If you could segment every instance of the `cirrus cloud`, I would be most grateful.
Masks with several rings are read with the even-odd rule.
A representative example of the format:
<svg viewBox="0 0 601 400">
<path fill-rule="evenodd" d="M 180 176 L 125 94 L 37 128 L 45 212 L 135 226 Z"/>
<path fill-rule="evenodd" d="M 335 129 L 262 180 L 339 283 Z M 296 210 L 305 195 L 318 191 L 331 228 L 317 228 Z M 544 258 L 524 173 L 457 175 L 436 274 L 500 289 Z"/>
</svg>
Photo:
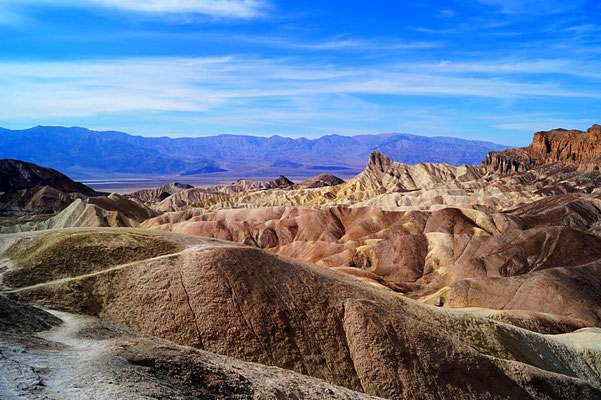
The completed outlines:
<svg viewBox="0 0 601 400">
<path fill-rule="evenodd" d="M 185 15 L 196 14 L 215 17 L 249 19 L 263 15 L 270 6 L 267 0 L 0 0 L 0 11 L 9 10 L 14 13 L 18 11 L 26 13 L 28 7 L 36 6 L 55 7 L 91 8 L 102 8 L 150 14 Z"/>
<path fill-rule="evenodd" d="M 422 64 L 383 64 L 370 67 L 341 67 L 312 63 L 300 63 L 295 59 L 273 59 L 227 56 L 223 57 L 191 58 L 122 59 L 87 61 L 39 62 L 0 62 L 0 118 L 37 117 L 96 115 L 117 112 L 161 111 L 200 112 L 228 105 L 243 107 L 257 107 L 267 101 L 291 102 L 328 96 L 416 96 L 457 98 L 464 97 L 510 101 L 527 98 L 547 98 L 552 97 L 600 99 L 599 92 L 587 87 L 575 87 L 552 80 L 524 81 L 513 79 L 512 73 L 501 77 L 496 69 L 493 74 L 466 74 L 465 71 L 482 71 L 484 67 L 474 64 L 458 69 L 427 67 Z M 530 69 L 527 64 L 523 69 Z"/>
</svg>

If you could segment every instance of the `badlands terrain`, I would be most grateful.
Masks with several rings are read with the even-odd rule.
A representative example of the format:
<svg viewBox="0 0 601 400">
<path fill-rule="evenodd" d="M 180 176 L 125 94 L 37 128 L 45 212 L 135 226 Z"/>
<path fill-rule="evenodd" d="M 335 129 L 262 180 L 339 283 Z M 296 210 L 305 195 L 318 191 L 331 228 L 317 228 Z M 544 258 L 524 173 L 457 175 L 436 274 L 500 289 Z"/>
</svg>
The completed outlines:
<svg viewBox="0 0 601 400">
<path fill-rule="evenodd" d="M 76 398 L 369 399 L 601 399 L 601 126 L 595 125 L 585 132 L 560 130 L 536 133 L 530 147 L 490 152 L 479 165 L 402 164 L 377 151 L 370 153 L 363 171 L 345 181 L 327 172 L 295 183 L 284 176 L 268 181 L 240 179 L 231 184 L 197 188 L 181 182 L 121 195 L 98 192 L 54 170 L 18 160 L 0 160 L 0 286 L 0 398 Z"/>
</svg>

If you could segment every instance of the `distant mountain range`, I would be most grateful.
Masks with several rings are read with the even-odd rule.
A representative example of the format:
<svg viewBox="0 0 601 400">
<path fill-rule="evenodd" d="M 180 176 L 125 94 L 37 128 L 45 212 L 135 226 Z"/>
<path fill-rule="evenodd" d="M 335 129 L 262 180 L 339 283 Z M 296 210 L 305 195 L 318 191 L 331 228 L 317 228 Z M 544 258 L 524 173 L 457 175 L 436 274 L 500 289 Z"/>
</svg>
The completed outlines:
<svg viewBox="0 0 601 400">
<path fill-rule="evenodd" d="M 0 129 L 0 158 L 18 159 L 61 170 L 80 179 L 117 173 L 165 175 L 190 175 L 228 173 L 242 176 L 277 175 L 294 170 L 303 170 L 308 175 L 326 171 L 355 173 L 363 168 L 371 151 L 376 150 L 404 163 L 439 162 L 455 165 L 466 164 L 480 164 L 490 151 L 506 150 L 506 146 L 485 142 L 446 137 L 426 137 L 407 134 L 389 134 L 348 136 L 330 135 L 314 139 L 301 138 L 295 139 L 278 136 L 262 137 L 239 135 L 223 135 L 193 138 L 143 137 L 115 131 L 94 131 L 79 127 L 60 127 L 39 126 L 23 130 Z"/>
</svg>

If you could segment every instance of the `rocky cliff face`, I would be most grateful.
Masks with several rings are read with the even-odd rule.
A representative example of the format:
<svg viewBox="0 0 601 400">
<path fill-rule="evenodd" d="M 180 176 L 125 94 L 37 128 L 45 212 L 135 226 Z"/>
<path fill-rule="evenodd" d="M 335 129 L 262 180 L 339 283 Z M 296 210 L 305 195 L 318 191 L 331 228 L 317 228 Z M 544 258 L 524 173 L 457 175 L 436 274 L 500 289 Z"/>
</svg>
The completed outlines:
<svg viewBox="0 0 601 400">
<path fill-rule="evenodd" d="M 488 154 L 483 164 L 492 172 L 496 172 L 506 174 L 525 171 L 528 170 L 535 165 L 527 150 L 529 148 L 520 148 L 516 149 L 512 149 L 501 152 L 492 152 Z"/>
<path fill-rule="evenodd" d="M 543 131 L 535 133 L 533 141 L 530 146 L 524 148 L 512 149 L 501 152 L 490 152 L 483 164 L 491 171 L 502 173 L 509 173 L 527 170 L 537 166 L 552 163 L 560 163 L 581 170 L 598 170 L 601 166 L 601 125 L 594 125 L 586 131 L 558 129 L 547 131 Z"/>
<path fill-rule="evenodd" d="M 585 132 L 574 130 L 565 130 L 561 129 L 545 132 L 538 132 L 535 136 L 530 148 L 534 158 L 539 162 L 547 163 L 550 162 L 564 162 L 577 165 L 585 169 L 598 169 L 601 164 L 601 125 L 594 125 Z"/>
</svg>

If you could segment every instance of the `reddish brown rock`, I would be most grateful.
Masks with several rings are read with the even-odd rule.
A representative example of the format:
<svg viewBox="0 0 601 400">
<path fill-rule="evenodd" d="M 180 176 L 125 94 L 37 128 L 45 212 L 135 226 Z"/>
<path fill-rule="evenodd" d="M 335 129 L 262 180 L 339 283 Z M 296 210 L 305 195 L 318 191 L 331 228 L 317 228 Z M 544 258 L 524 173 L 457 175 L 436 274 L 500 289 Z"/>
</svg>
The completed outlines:
<svg viewBox="0 0 601 400">
<path fill-rule="evenodd" d="M 430 297 L 430 302 L 436 301 L 447 307 L 480 307 L 499 310 L 529 310 L 563 316 L 577 320 L 581 324 L 588 326 L 594 325 L 601 326 L 601 265 L 598 261 L 589 265 L 566 268 L 554 268 L 523 275 L 510 277 L 488 277 L 461 279 L 444 288 Z"/>
<path fill-rule="evenodd" d="M 547 131 L 543 131 L 535 133 L 533 141 L 529 147 L 518 149 L 512 149 L 502 152 L 491 152 L 487 157 L 484 163 L 490 170 L 502 173 L 508 173 L 526 170 L 536 166 L 553 163 L 560 163 L 578 168 L 582 170 L 598 170 L 601 166 L 601 125 L 594 125 L 586 131 L 558 129 Z"/>
</svg>

